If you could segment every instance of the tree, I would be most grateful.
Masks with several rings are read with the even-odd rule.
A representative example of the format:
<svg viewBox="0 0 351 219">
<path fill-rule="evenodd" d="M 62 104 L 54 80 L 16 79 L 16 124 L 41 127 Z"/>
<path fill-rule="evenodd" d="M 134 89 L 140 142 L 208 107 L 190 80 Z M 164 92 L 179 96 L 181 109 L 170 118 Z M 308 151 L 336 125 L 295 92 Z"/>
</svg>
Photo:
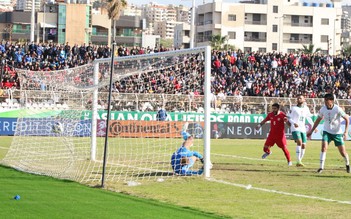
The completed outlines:
<svg viewBox="0 0 351 219">
<path fill-rule="evenodd" d="M 173 40 L 171 39 L 167 39 L 161 38 L 160 40 L 160 44 L 165 48 L 172 48 L 173 46 Z"/>
<path fill-rule="evenodd" d="M 321 48 L 316 48 L 314 51 L 314 45 L 312 44 L 308 44 L 310 45 L 303 45 L 302 44 L 303 48 L 298 50 L 299 52 L 303 52 L 305 54 L 313 54 L 318 52 L 321 51 Z"/>
<path fill-rule="evenodd" d="M 125 0 L 106 0 L 104 6 L 107 10 L 109 19 L 111 19 L 113 23 L 113 40 L 115 43 L 116 31 L 116 20 L 118 20 L 120 16 L 121 10 L 125 8 L 127 5 L 127 1 Z"/>
<path fill-rule="evenodd" d="M 346 47 L 345 47 L 343 51 L 343 53 L 345 57 L 349 57 L 351 54 L 351 45 L 350 45 Z"/>
<path fill-rule="evenodd" d="M 226 40 L 226 36 L 222 37 L 221 34 L 216 34 L 218 35 L 212 35 L 211 40 L 210 40 L 212 48 L 215 49 L 221 49 Z"/>
</svg>

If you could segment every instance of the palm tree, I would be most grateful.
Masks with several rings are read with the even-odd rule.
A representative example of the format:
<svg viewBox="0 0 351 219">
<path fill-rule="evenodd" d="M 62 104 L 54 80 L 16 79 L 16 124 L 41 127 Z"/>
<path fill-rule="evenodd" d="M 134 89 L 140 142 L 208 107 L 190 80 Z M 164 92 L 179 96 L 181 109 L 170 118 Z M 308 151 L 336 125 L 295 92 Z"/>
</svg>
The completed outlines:
<svg viewBox="0 0 351 219">
<path fill-rule="evenodd" d="M 346 47 L 345 47 L 343 51 L 345 57 L 349 57 L 351 54 L 351 45 L 350 45 Z"/>
<path fill-rule="evenodd" d="M 113 23 L 113 40 L 115 43 L 116 31 L 116 20 L 118 20 L 120 16 L 121 10 L 125 8 L 127 5 L 127 1 L 125 0 L 106 0 L 104 6 L 107 10 L 109 19 L 111 19 Z"/>
<path fill-rule="evenodd" d="M 211 36 L 211 40 L 210 40 L 212 48 L 215 49 L 221 49 L 226 40 L 226 36 L 222 37 L 221 34 L 216 34 L 218 35 L 213 35 Z"/>
<path fill-rule="evenodd" d="M 308 44 L 310 45 L 303 45 L 302 44 L 303 48 L 298 50 L 299 52 L 303 52 L 305 54 L 313 54 L 318 52 L 321 51 L 321 48 L 316 48 L 314 51 L 314 45 L 312 44 Z"/>
</svg>

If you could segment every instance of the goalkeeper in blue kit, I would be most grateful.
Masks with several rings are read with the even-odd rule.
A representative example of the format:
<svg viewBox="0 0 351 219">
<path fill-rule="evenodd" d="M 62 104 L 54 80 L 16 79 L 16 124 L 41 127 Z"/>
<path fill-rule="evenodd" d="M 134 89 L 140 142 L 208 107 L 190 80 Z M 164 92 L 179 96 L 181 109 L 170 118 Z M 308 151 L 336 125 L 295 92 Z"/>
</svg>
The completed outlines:
<svg viewBox="0 0 351 219">
<path fill-rule="evenodd" d="M 204 162 L 203 157 L 199 152 L 195 151 L 191 151 L 190 148 L 193 144 L 193 136 L 186 132 L 182 132 L 182 134 L 184 141 L 182 145 L 177 151 L 172 154 L 171 161 L 172 168 L 174 172 L 174 173 L 185 176 L 197 175 L 201 175 L 203 172 L 203 167 L 196 171 L 190 170 L 190 168 L 194 165 L 197 160 L 199 160 L 203 163 Z"/>
</svg>

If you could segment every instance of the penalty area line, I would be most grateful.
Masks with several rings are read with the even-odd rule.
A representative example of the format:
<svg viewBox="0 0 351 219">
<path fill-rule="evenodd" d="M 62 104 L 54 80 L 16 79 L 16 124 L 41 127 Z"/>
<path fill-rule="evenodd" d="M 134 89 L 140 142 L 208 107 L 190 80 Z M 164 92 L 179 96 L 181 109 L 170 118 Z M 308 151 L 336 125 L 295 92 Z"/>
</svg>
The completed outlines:
<svg viewBox="0 0 351 219">
<path fill-rule="evenodd" d="M 253 186 L 241 184 L 233 183 L 221 180 L 219 180 L 212 178 L 206 178 L 206 180 L 223 184 L 239 187 L 243 188 L 256 190 L 266 192 L 279 194 L 288 196 L 292 196 L 296 197 L 303 198 L 318 200 L 328 202 L 332 202 L 342 204 L 346 204 L 351 205 L 351 201 L 343 201 L 326 198 L 316 196 L 312 196 L 300 194 L 286 192 L 268 189 L 255 187 Z"/>
</svg>

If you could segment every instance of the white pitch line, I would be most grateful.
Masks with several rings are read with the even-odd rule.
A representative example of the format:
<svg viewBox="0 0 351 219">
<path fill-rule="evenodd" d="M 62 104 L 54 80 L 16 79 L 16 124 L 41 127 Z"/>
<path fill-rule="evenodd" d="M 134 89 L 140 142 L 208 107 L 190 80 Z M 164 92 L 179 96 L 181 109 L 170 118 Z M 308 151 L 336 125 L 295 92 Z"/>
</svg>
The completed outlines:
<svg viewBox="0 0 351 219">
<path fill-rule="evenodd" d="M 284 163 L 282 162 L 286 163 L 286 160 L 276 160 L 266 159 L 258 158 L 254 157 L 256 158 L 241 156 L 235 155 L 221 154 L 211 153 L 211 156 L 214 156 L 229 157 L 242 159 L 258 161 L 271 162 L 277 162 Z M 303 162 L 304 164 L 313 165 L 319 165 L 319 161 L 318 163 L 307 163 Z M 328 166 L 336 167 L 340 167 L 340 165 L 331 164 L 329 165 Z"/>
<path fill-rule="evenodd" d="M 5 150 L 10 149 L 8 147 L 4 147 L 0 146 L 0 149 L 4 149 Z"/>
<path fill-rule="evenodd" d="M 321 197 L 298 194 L 280 191 L 262 188 L 254 187 L 253 186 L 249 188 L 251 189 L 258 190 L 260 191 L 279 194 L 290 196 L 298 197 L 303 198 L 312 199 L 329 202 L 333 202 L 341 204 L 346 204 L 351 205 L 351 201 L 343 201 L 325 198 Z M 219 180 L 212 178 L 205 178 L 209 181 L 215 182 L 228 185 L 245 188 L 248 188 L 248 185 L 233 183 L 221 180 Z"/>
</svg>

